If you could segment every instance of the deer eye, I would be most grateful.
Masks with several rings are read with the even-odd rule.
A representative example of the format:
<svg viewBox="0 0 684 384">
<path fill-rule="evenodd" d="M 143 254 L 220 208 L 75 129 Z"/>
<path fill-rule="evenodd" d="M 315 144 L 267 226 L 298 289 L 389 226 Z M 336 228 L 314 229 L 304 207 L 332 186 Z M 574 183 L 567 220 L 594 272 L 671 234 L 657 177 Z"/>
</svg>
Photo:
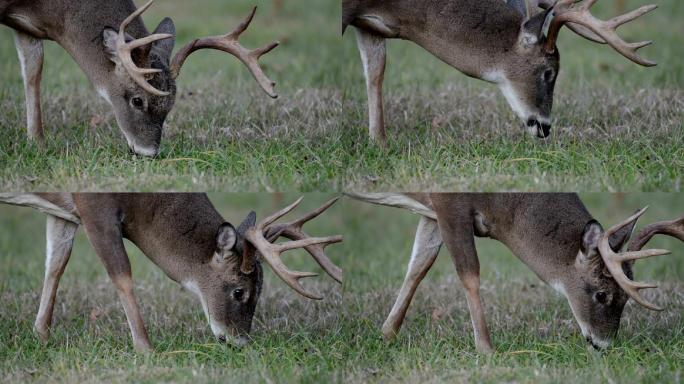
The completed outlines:
<svg viewBox="0 0 684 384">
<path fill-rule="evenodd" d="M 595 295 L 595 299 L 598 303 L 605 304 L 607 300 L 607 295 L 606 293 L 602 291 L 598 291 Z"/>
<path fill-rule="evenodd" d="M 554 72 L 552 69 L 548 69 L 544 71 L 543 76 L 544 81 L 548 83 L 552 82 L 554 78 Z"/>
<path fill-rule="evenodd" d="M 138 109 L 140 109 L 144 106 L 144 102 L 142 98 L 138 97 L 133 97 L 131 100 L 131 102 L 132 106 Z"/>
<path fill-rule="evenodd" d="M 234 299 L 238 301 L 241 301 L 244 296 L 244 290 L 240 288 L 234 289 L 232 294 Z"/>
</svg>

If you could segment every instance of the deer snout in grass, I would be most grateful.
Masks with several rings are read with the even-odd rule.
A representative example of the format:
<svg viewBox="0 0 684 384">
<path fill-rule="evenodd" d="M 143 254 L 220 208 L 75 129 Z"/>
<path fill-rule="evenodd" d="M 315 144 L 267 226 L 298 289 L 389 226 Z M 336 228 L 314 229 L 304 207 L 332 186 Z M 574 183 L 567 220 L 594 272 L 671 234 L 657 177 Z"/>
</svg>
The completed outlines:
<svg viewBox="0 0 684 384">
<path fill-rule="evenodd" d="M 527 129 L 530 134 L 534 135 L 539 138 L 546 138 L 550 135 L 551 125 L 545 122 L 541 122 L 536 119 L 532 118 L 527 121 L 526 126 Z"/>
<path fill-rule="evenodd" d="M 222 334 L 216 337 L 222 343 L 226 343 L 234 347 L 241 348 L 245 346 L 250 343 L 250 338 L 245 335 L 235 336 Z"/>
</svg>

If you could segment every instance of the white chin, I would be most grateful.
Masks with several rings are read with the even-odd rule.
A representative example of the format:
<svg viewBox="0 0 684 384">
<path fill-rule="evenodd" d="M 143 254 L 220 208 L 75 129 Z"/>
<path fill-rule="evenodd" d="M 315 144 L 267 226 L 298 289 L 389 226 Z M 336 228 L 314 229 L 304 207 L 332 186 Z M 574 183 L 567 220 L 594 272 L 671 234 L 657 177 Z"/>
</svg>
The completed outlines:
<svg viewBox="0 0 684 384">
<path fill-rule="evenodd" d="M 157 155 L 158 151 L 156 148 L 144 147 L 133 145 L 132 150 L 137 154 L 143 156 L 149 157 L 153 157 Z"/>
</svg>

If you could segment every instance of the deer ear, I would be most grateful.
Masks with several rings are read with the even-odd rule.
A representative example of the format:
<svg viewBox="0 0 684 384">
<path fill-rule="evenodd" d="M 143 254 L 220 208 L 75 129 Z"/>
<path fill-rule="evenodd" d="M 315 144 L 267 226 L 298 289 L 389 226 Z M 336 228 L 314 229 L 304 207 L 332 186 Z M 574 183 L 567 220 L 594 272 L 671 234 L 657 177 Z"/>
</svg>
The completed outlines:
<svg viewBox="0 0 684 384">
<path fill-rule="evenodd" d="M 507 0 L 507 5 L 518 12 L 525 20 L 529 17 L 526 0 Z"/>
<path fill-rule="evenodd" d="M 541 42 L 544 38 L 548 29 L 548 26 L 553 16 L 553 12 L 552 9 L 539 13 L 525 20 L 521 27 L 519 42 L 526 47 L 531 46 Z"/>
<path fill-rule="evenodd" d="M 251 211 L 239 226 L 237 230 L 237 231 L 241 236 L 245 233 L 248 228 L 256 226 L 256 213 L 253 211 Z"/>
<path fill-rule="evenodd" d="M 235 246 L 237 242 L 237 233 L 231 224 L 227 223 L 223 223 L 218 229 L 216 237 L 216 249 L 213 256 L 212 265 L 216 270 L 224 270 L 233 263 L 233 264 L 237 261 L 236 257 Z"/>
<path fill-rule="evenodd" d="M 219 228 L 216 237 L 216 247 L 217 251 L 228 252 L 233 250 L 237 242 L 237 233 L 233 226 L 229 223 L 223 223 Z"/>
<path fill-rule="evenodd" d="M 601 225 L 596 221 L 596 220 L 592 220 L 586 224 L 583 231 L 580 248 L 580 255 L 577 257 L 580 257 L 582 262 L 592 258 L 598 255 L 598 249 L 599 241 L 604 231 Z"/>
<path fill-rule="evenodd" d="M 152 51 L 164 59 L 167 65 L 170 61 L 170 58 L 175 44 L 175 40 L 176 32 L 175 26 L 171 18 L 167 17 L 162 20 L 153 33 L 156 34 L 170 34 L 174 37 L 157 41 L 152 44 Z"/>
<path fill-rule="evenodd" d="M 241 273 L 250 274 L 254 269 L 256 262 L 256 248 L 244 239 L 243 235 L 248 229 L 256 225 L 256 213 L 252 210 L 243 221 L 238 228 L 237 231 L 242 239 L 238 244 L 238 251 L 242 254 Z"/>
<path fill-rule="evenodd" d="M 103 48 L 105 53 L 110 60 L 116 64 L 120 64 L 117 54 L 117 45 L 118 31 L 108 27 L 103 30 L 102 35 Z"/>
</svg>

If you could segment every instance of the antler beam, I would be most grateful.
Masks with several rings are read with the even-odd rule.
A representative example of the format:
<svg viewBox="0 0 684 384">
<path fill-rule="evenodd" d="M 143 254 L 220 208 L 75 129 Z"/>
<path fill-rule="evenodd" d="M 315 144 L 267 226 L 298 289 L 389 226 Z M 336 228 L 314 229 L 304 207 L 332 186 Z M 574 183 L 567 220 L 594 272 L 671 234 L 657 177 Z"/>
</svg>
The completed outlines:
<svg viewBox="0 0 684 384">
<path fill-rule="evenodd" d="M 554 15 L 547 36 L 547 51 L 554 51 L 558 34 L 562 26 L 566 25 L 578 34 L 590 40 L 600 43 L 606 43 L 626 58 L 640 65 L 649 67 L 657 65 L 657 63 L 641 58 L 636 51 L 651 44 L 651 40 L 635 43 L 627 43 L 617 33 L 617 28 L 657 8 L 657 5 L 646 5 L 635 10 L 606 21 L 597 18 L 591 14 L 590 9 L 598 0 L 559 0 L 553 4 L 552 9 Z M 548 8 L 550 2 L 544 1 L 539 4 L 541 8 Z"/>
<path fill-rule="evenodd" d="M 266 238 L 271 242 L 275 241 L 278 237 L 282 236 L 292 240 L 301 240 L 309 237 L 303 230 L 303 225 L 307 222 L 317 217 L 335 203 L 340 197 L 335 197 L 327 202 L 317 209 L 309 213 L 294 221 L 276 225 L 269 227 L 266 234 Z M 323 269 L 326 273 L 339 283 L 342 284 L 342 270 L 331 261 L 325 253 L 324 248 L 329 244 L 313 244 L 304 248 L 316 261 Z"/>
<path fill-rule="evenodd" d="M 323 298 L 305 289 L 298 280 L 307 277 L 317 276 L 317 273 L 293 271 L 286 267 L 280 257 L 283 252 L 293 249 L 300 248 L 306 249 L 329 275 L 341 284 L 342 278 L 342 272 L 340 268 L 333 264 L 324 252 L 324 248 L 330 244 L 341 242 L 344 238 L 340 235 L 325 237 L 309 237 L 301 230 L 304 223 L 316 217 L 329 208 L 338 199 L 334 199 L 299 219 L 292 222 L 269 227 L 274 222 L 294 209 L 303 200 L 300 198 L 294 203 L 267 217 L 245 232 L 244 236 L 261 254 L 263 258 L 283 281 L 300 294 L 308 298 L 319 300 Z M 281 235 L 295 241 L 276 244 L 272 243 Z"/>
<path fill-rule="evenodd" d="M 257 82 L 268 95 L 273 98 L 278 98 L 274 89 L 275 83 L 266 76 L 259 65 L 258 60 L 265 54 L 269 52 L 280 44 L 277 42 L 273 42 L 261 48 L 251 50 L 244 47 L 239 43 L 239 36 L 248 28 L 254 17 L 257 7 L 255 6 L 243 22 L 231 32 L 225 35 L 196 39 L 182 47 L 174 56 L 170 68 L 173 78 L 177 78 L 185 61 L 189 55 L 198 50 L 203 49 L 214 49 L 223 51 L 232 55 L 239 59 L 249 70 Z"/>
<path fill-rule="evenodd" d="M 684 242 L 684 215 L 678 219 L 669 221 L 663 221 L 650 224 L 642 229 L 629 243 L 628 250 L 633 252 L 638 251 L 655 235 L 662 234 L 674 237 Z"/>
<path fill-rule="evenodd" d="M 645 212 L 647 208 L 643 208 L 627 219 L 611 228 L 603 234 L 599 244 L 599 252 L 608 270 L 619 286 L 631 297 L 638 303 L 647 308 L 653 310 L 660 311 L 663 309 L 647 301 L 640 295 L 639 291 L 646 288 L 657 288 L 656 284 L 636 282 L 628 278 L 623 271 L 622 264 L 629 261 L 645 258 L 669 254 L 671 251 L 658 249 L 648 250 L 644 250 L 636 249 L 629 252 L 621 253 L 615 253 L 611 248 L 609 242 L 610 236 L 621 229 L 635 221 Z"/>
</svg>

